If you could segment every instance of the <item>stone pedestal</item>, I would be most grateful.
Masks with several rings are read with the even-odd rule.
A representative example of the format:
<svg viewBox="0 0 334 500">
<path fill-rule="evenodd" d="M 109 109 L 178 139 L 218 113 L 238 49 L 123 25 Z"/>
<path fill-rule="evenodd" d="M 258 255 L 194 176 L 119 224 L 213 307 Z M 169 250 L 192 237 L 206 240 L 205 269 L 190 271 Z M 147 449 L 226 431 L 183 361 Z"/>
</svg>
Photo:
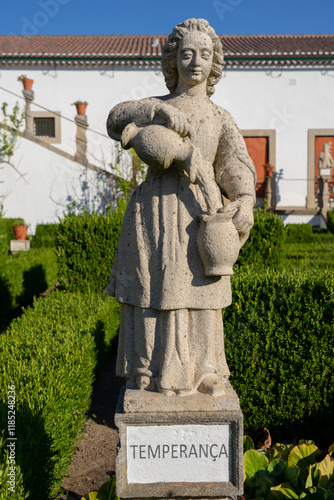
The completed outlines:
<svg viewBox="0 0 334 500">
<path fill-rule="evenodd" d="M 12 253 L 16 253 L 20 251 L 29 251 L 30 249 L 30 240 L 11 240 L 10 243 L 10 252 Z"/>
<path fill-rule="evenodd" d="M 235 497 L 243 493 L 243 422 L 238 397 L 228 382 L 226 395 L 217 397 L 199 393 L 188 396 L 169 396 L 153 392 L 127 389 L 120 394 L 115 422 L 119 430 L 120 444 L 116 460 L 116 483 L 117 495 L 123 498 L 174 498 L 201 499 Z"/>
</svg>

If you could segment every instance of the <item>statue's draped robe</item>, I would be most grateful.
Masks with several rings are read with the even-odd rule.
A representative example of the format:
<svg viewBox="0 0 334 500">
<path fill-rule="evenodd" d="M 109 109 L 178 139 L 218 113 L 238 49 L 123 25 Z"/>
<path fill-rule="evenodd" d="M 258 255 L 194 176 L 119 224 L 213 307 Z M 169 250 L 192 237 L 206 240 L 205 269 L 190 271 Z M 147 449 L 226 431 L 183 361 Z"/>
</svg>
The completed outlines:
<svg viewBox="0 0 334 500">
<path fill-rule="evenodd" d="M 191 184 L 187 174 L 173 165 L 165 170 L 149 169 L 146 179 L 135 191 L 127 208 L 111 273 L 106 291 L 122 304 L 117 365 L 117 375 L 126 377 L 129 382 L 134 382 L 138 375 L 148 375 L 161 391 L 193 392 L 207 375 L 216 374 L 223 379 L 228 377 L 229 371 L 225 359 L 222 314 L 221 309 L 231 304 L 230 277 L 205 277 L 204 267 L 197 248 L 198 216 L 206 212 L 206 206 L 199 185 Z M 189 112 L 187 101 L 168 99 L 168 103 L 176 106 L 185 113 L 193 127 L 192 143 L 199 147 L 203 157 L 213 165 L 216 180 L 225 195 L 232 201 L 245 194 L 254 195 L 254 167 L 247 153 L 244 141 L 231 116 L 207 99 L 206 107 L 199 112 L 194 105 Z"/>
</svg>

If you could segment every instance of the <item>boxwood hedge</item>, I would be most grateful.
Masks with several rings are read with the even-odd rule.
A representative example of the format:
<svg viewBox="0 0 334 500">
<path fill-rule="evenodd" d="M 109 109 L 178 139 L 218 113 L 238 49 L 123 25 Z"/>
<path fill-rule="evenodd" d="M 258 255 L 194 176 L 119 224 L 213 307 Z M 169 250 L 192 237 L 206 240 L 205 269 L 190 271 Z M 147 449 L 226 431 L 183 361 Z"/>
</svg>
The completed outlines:
<svg viewBox="0 0 334 500">
<path fill-rule="evenodd" d="M 8 412 L 7 393 L 9 386 L 15 386 L 16 400 L 16 479 L 20 489 L 10 495 L 11 500 L 22 500 L 29 493 L 28 499 L 39 500 L 54 499 L 69 465 L 74 449 L 76 439 L 83 426 L 86 412 L 89 409 L 95 366 L 110 353 L 118 328 L 119 316 L 117 303 L 106 295 L 81 295 L 58 291 L 45 298 L 35 300 L 34 307 L 27 309 L 22 317 L 13 321 L 5 333 L 0 336 L 0 428 L 6 429 Z M 5 454 L 1 453 L 0 476 L 6 471 Z M 0 494 L 6 495 L 7 485 L 2 484 Z"/>
<path fill-rule="evenodd" d="M 45 291 L 57 282 L 57 265 L 55 253 L 52 249 L 32 249 L 28 252 L 19 252 L 16 254 L 3 256 L 0 261 L 0 322 L 5 320 L 9 314 L 11 310 L 21 305 L 26 305 L 32 301 L 34 296 Z"/>
<path fill-rule="evenodd" d="M 291 439 L 298 437 L 313 439 L 325 446 L 334 441 L 333 413 L 334 415 L 334 271 L 293 270 L 283 271 L 271 270 L 261 271 L 250 268 L 236 273 L 233 278 L 233 304 L 224 311 L 224 316 L 227 360 L 231 373 L 231 381 L 240 399 L 245 421 L 245 431 L 257 436 L 265 426 L 269 428 L 276 441 Z"/>
<path fill-rule="evenodd" d="M 76 214 L 75 209 L 69 211 L 60 222 L 56 238 L 56 248 L 58 268 L 58 280 L 63 287 L 71 291 L 80 291 L 84 292 L 88 290 L 99 292 L 104 290 L 110 273 L 126 206 L 125 200 L 121 199 L 115 211 L 109 210 L 106 214 L 100 213 L 90 213 L 86 210 Z"/>
</svg>

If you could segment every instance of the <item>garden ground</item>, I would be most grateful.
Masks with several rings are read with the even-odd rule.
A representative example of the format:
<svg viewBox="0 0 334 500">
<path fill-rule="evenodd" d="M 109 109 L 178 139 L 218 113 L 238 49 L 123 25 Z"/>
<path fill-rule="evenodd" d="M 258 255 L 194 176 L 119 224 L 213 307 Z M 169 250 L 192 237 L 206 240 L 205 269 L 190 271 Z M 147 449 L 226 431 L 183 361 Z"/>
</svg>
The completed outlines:
<svg viewBox="0 0 334 500">
<path fill-rule="evenodd" d="M 68 471 L 70 476 L 63 480 L 64 495 L 60 499 L 65 500 L 74 500 L 81 499 L 83 495 L 91 491 L 98 490 L 101 485 L 110 479 L 115 470 L 115 463 L 116 449 L 118 442 L 118 435 L 114 423 L 114 415 L 120 390 L 124 383 L 123 379 L 115 376 L 115 369 L 116 355 L 114 354 L 111 360 L 104 368 L 95 382 L 91 406 L 81 439 L 77 443 L 74 455 Z"/>
</svg>

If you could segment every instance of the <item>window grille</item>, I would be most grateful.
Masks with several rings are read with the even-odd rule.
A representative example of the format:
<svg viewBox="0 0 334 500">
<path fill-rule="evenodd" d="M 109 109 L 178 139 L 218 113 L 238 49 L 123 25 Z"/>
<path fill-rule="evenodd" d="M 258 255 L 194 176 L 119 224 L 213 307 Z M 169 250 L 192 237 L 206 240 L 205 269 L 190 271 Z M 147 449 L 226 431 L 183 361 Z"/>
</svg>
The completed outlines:
<svg viewBox="0 0 334 500">
<path fill-rule="evenodd" d="M 45 137 L 54 138 L 55 136 L 55 118 L 49 117 L 35 117 L 34 120 L 34 136 L 36 137 L 40 137 L 44 138 Z"/>
</svg>

